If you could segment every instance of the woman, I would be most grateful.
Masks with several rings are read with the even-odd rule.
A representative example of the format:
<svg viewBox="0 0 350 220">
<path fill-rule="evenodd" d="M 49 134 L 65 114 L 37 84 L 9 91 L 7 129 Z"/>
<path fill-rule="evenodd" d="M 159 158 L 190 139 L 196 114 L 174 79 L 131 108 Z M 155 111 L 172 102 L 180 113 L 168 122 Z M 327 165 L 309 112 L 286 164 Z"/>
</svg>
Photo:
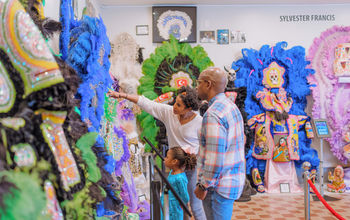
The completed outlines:
<svg viewBox="0 0 350 220">
<path fill-rule="evenodd" d="M 199 106 L 197 94 L 195 90 L 187 86 L 188 87 L 182 87 L 178 92 L 175 104 L 171 106 L 167 104 L 158 103 L 150 100 L 143 96 L 121 93 L 110 90 L 107 95 L 114 98 L 124 98 L 135 103 L 148 113 L 164 123 L 167 133 L 169 148 L 177 146 L 181 146 L 186 152 L 198 155 L 199 145 L 198 135 L 201 127 L 202 118 L 196 111 L 198 110 Z M 201 200 L 198 199 L 194 194 L 197 181 L 197 173 L 195 168 L 194 170 L 186 171 L 186 175 L 188 179 L 188 184 L 187 188 L 190 196 L 190 201 L 191 209 L 196 220 L 201 220 L 206 219 Z"/>
</svg>

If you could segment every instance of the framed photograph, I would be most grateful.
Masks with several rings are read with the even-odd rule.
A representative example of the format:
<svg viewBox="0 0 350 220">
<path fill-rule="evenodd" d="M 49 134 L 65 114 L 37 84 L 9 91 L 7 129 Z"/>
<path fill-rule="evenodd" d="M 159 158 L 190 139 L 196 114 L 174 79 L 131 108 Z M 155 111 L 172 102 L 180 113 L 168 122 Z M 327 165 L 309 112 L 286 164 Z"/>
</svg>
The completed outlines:
<svg viewBox="0 0 350 220">
<path fill-rule="evenodd" d="M 181 42 L 195 43 L 197 30 L 196 29 L 196 10 L 197 8 L 193 6 L 189 7 L 181 6 L 152 6 L 152 23 L 153 43 L 160 43 L 164 41 L 169 40 L 171 35 L 172 35 Z"/>
<path fill-rule="evenodd" d="M 215 31 L 200 31 L 200 43 L 215 43 Z"/>
<path fill-rule="evenodd" d="M 290 188 L 289 183 L 280 183 L 280 192 L 283 193 L 290 193 Z"/>
<path fill-rule="evenodd" d="M 218 29 L 217 32 L 217 44 L 229 44 L 229 30 L 227 29 Z"/>
<path fill-rule="evenodd" d="M 136 35 L 147 35 L 149 34 L 149 30 L 148 25 L 136 25 Z"/>
<path fill-rule="evenodd" d="M 244 32 L 238 31 L 231 31 L 231 43 L 246 43 L 246 34 Z"/>
</svg>

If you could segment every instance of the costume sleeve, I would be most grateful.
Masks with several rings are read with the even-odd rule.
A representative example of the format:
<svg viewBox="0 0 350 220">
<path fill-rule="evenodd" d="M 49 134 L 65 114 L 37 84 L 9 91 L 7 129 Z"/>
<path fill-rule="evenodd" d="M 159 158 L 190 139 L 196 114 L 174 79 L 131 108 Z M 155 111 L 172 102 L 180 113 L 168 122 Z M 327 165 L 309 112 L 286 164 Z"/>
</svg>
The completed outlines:
<svg viewBox="0 0 350 220">
<path fill-rule="evenodd" d="M 163 122 L 167 119 L 169 114 L 171 114 L 173 110 L 172 109 L 173 107 L 169 105 L 161 103 L 158 103 L 154 101 L 152 101 L 147 98 L 143 96 L 139 96 L 139 98 L 137 104 L 139 106 L 148 113 Z"/>
<path fill-rule="evenodd" d="M 189 200 L 189 196 L 187 188 L 187 184 L 188 184 L 187 178 L 178 178 L 173 187 L 180 197 L 185 204 L 187 204 Z"/>
<path fill-rule="evenodd" d="M 215 115 L 211 114 L 204 114 L 201 132 L 201 141 L 200 153 L 199 158 L 198 181 L 206 187 L 213 186 L 219 177 L 224 163 L 226 148 L 225 150 L 227 139 L 227 131 L 225 127 L 220 123 L 220 119 Z"/>
</svg>

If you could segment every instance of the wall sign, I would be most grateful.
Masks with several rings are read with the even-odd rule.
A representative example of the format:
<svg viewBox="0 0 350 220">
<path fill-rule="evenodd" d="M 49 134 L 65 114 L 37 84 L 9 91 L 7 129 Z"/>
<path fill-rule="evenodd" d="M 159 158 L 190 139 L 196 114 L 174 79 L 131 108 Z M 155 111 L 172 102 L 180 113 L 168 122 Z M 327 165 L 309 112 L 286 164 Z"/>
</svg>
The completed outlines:
<svg viewBox="0 0 350 220">
<path fill-rule="evenodd" d="M 333 14 L 328 14 L 320 15 L 313 14 L 309 15 L 283 15 L 279 16 L 280 23 L 281 22 L 306 22 L 315 21 L 319 22 L 326 21 L 335 21 L 335 15 Z"/>
<path fill-rule="evenodd" d="M 136 35 L 148 35 L 149 33 L 148 25 L 136 25 Z"/>
</svg>

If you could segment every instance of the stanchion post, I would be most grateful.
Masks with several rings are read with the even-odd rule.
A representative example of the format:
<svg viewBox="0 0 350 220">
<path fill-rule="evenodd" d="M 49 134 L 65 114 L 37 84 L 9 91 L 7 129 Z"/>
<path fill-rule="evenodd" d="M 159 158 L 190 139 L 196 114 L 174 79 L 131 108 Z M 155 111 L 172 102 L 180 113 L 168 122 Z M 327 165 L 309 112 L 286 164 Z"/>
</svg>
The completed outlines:
<svg viewBox="0 0 350 220">
<path fill-rule="evenodd" d="M 308 161 L 304 162 L 302 166 L 304 170 L 304 176 L 303 174 L 304 182 L 304 204 L 305 220 L 310 220 L 310 189 L 308 184 L 308 180 L 310 177 L 310 173 L 309 171 L 311 167 L 311 165 Z"/>
<path fill-rule="evenodd" d="M 154 219 L 154 212 L 153 207 L 154 209 L 153 203 L 154 201 L 152 189 L 152 185 L 154 170 L 152 161 L 153 159 L 151 155 L 149 157 L 148 163 L 149 161 L 149 179 L 150 195 L 150 215 L 151 219 Z"/>
<path fill-rule="evenodd" d="M 324 160 L 323 156 L 324 158 L 323 151 L 323 138 L 321 138 L 320 141 L 320 157 L 319 170 L 320 174 L 319 189 L 321 190 L 319 190 L 322 197 L 324 197 Z"/>
</svg>

